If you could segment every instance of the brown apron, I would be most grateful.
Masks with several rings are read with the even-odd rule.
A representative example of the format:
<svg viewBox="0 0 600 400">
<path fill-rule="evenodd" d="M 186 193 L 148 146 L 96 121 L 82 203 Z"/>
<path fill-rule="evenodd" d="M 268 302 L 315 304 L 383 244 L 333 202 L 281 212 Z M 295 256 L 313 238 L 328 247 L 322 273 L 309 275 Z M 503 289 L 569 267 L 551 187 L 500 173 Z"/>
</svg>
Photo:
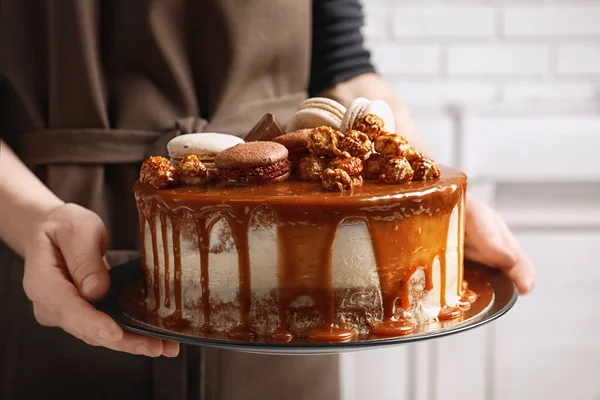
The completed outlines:
<svg viewBox="0 0 600 400">
<path fill-rule="evenodd" d="M 113 265 L 139 256 L 138 229 L 132 189 L 141 161 L 150 154 L 164 154 L 166 142 L 175 135 L 191 132 L 216 131 L 243 135 L 267 110 L 285 121 L 306 94 L 310 62 L 311 1 L 263 0 L 243 1 L 221 0 L 59 0 L 2 0 L 0 19 L 0 134 L 51 189 L 66 202 L 78 203 L 100 214 L 110 234 L 109 261 Z M 1 247 L 0 258 L 0 399 L 60 398 L 65 399 L 332 399 L 339 398 L 337 357 L 309 357 L 262 356 L 184 346 L 179 358 L 153 360 L 88 346 L 60 330 L 40 327 L 34 320 L 31 305 L 22 290 L 23 263 L 9 249 Z"/>
</svg>

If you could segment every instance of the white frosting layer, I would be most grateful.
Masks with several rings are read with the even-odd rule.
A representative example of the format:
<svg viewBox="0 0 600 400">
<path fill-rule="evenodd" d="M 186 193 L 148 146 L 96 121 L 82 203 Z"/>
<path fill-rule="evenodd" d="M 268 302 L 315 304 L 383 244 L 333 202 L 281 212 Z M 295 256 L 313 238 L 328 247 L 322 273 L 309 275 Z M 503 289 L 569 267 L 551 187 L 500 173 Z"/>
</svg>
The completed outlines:
<svg viewBox="0 0 600 400">
<path fill-rule="evenodd" d="M 376 263 L 369 232 L 365 223 L 361 221 L 348 221 L 342 223 L 338 230 L 332 253 L 332 286 L 334 290 L 361 289 L 364 295 L 359 294 L 342 305 L 342 314 L 344 306 L 363 306 L 381 309 L 381 296 Z M 226 220 L 222 219 L 214 225 L 210 235 L 209 274 L 210 304 L 227 303 L 234 307 L 211 314 L 211 323 L 215 329 L 225 329 L 239 321 L 238 282 L 239 278 L 238 255 Z M 268 300 L 277 289 L 278 254 L 277 231 L 275 225 L 256 227 L 251 224 L 249 237 L 252 301 Z M 198 324 L 203 324 L 202 308 L 198 306 L 201 298 L 200 271 L 200 256 L 195 239 L 181 239 L 181 255 L 184 316 Z M 452 212 L 447 241 L 445 298 L 448 305 L 455 306 L 459 299 L 459 270 L 461 266 L 458 250 L 463 241 L 459 226 L 459 209 L 457 205 Z M 412 314 L 416 321 L 423 322 L 435 319 L 440 308 L 441 286 L 442 281 L 439 261 L 436 257 L 433 268 L 433 287 L 413 309 Z M 169 255 L 169 276 L 171 299 L 169 308 L 164 306 L 164 244 L 162 240 L 160 221 L 157 217 L 157 241 L 160 282 L 160 292 L 161 306 L 158 313 L 163 317 L 173 312 L 175 303 L 173 283 L 174 276 L 173 267 L 172 229 L 169 222 L 167 228 L 168 235 L 167 251 Z M 152 258 L 152 240 L 149 228 L 146 224 L 145 245 L 146 251 L 145 258 L 148 263 L 148 287 L 152 288 L 153 275 Z M 272 319 L 259 327 L 259 331 L 267 332 L 277 326 L 277 308 L 274 306 Z M 412 282 L 424 282 L 424 270 L 418 269 L 413 276 Z M 154 300 L 150 289 L 149 307 L 154 307 Z M 304 303 L 312 299 L 297 299 L 295 303 Z M 226 243 L 222 243 L 222 237 L 227 237 Z M 196 305 L 195 310 L 191 310 L 191 305 Z"/>
</svg>

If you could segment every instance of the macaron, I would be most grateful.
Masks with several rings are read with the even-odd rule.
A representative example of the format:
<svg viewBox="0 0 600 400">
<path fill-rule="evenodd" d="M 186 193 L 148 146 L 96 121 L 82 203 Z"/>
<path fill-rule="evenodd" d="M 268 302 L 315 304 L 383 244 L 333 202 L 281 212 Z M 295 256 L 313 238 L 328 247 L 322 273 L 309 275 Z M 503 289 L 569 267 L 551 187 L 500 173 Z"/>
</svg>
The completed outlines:
<svg viewBox="0 0 600 400">
<path fill-rule="evenodd" d="M 279 143 L 286 147 L 289 153 L 288 158 L 292 164 L 292 170 L 296 170 L 298 168 L 300 159 L 309 155 L 309 153 L 307 145 L 312 129 L 301 129 L 296 131 L 279 136 L 273 139 L 273 142 Z"/>
<path fill-rule="evenodd" d="M 244 183 L 249 182 L 270 183 L 283 181 L 290 177 L 291 164 L 287 157 L 289 153 L 285 146 L 279 143 L 263 141 L 255 141 L 239 144 L 223 151 L 216 156 L 215 161 L 218 176 L 223 180 Z"/>
<path fill-rule="evenodd" d="M 346 108 L 341 104 L 329 98 L 314 97 L 306 100 L 301 103 L 298 109 L 288 122 L 286 128 L 289 133 L 300 129 L 313 128 L 324 125 L 329 126 L 339 131 Z"/>
<path fill-rule="evenodd" d="M 244 142 L 244 140 L 236 136 L 227 134 L 217 133 L 193 133 L 177 136 L 168 142 L 167 148 L 172 165 L 177 166 L 186 155 L 196 155 L 201 162 L 205 165 L 208 171 L 209 179 L 215 176 L 216 169 L 214 163 L 217 155 L 224 150 Z"/>
<path fill-rule="evenodd" d="M 386 132 L 395 133 L 395 122 L 393 112 L 390 106 L 384 100 L 372 100 L 358 96 L 350 105 L 347 109 L 342 119 L 340 131 L 344 133 L 353 128 L 354 123 L 361 115 L 374 114 L 381 118 L 384 122 L 384 128 Z"/>
<path fill-rule="evenodd" d="M 267 141 L 271 140 L 276 137 L 284 134 L 285 132 L 277 118 L 271 113 L 266 113 L 249 132 L 244 139 L 246 142 L 255 141 Z"/>
</svg>

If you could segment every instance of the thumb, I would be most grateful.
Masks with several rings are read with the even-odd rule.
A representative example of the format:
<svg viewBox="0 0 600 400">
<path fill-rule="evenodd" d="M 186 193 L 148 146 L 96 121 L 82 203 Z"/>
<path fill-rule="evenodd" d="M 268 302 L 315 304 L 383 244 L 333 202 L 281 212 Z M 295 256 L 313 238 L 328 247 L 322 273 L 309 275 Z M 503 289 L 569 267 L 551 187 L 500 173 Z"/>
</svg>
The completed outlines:
<svg viewBox="0 0 600 400">
<path fill-rule="evenodd" d="M 484 204 L 469 196 L 467 200 L 465 244 L 465 252 L 470 254 L 472 259 L 490 266 L 501 268 L 509 268 L 517 262 L 517 256 L 508 240 L 502 227 L 499 223 L 495 212 Z"/>
<path fill-rule="evenodd" d="M 105 294 L 109 286 L 109 276 L 107 266 L 103 258 L 107 245 L 107 235 L 105 227 L 99 216 L 92 212 L 79 206 L 70 204 L 64 206 L 58 217 L 61 223 L 55 224 L 55 232 L 51 237 L 63 256 L 70 275 L 81 296 L 89 301 L 97 300 Z"/>
</svg>

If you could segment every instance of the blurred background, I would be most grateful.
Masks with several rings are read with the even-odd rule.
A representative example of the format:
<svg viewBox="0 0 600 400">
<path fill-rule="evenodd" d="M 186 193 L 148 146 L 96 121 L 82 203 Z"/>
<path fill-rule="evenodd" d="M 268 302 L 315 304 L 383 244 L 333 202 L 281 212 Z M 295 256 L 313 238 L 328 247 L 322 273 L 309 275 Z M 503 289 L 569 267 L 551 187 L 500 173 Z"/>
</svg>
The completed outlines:
<svg viewBox="0 0 600 400">
<path fill-rule="evenodd" d="M 514 309 L 495 323 L 457 336 L 410 346 L 344 355 L 342 365 L 345 400 L 380 399 L 442 400 L 493 399 L 600 399 L 600 106 L 600 0 L 412 0 L 362 0 L 367 17 L 364 32 L 379 71 L 391 81 L 412 110 L 427 147 L 440 162 L 459 167 L 469 174 L 470 192 L 499 209 L 538 268 L 537 289 L 529 296 L 519 299 Z"/>
</svg>

